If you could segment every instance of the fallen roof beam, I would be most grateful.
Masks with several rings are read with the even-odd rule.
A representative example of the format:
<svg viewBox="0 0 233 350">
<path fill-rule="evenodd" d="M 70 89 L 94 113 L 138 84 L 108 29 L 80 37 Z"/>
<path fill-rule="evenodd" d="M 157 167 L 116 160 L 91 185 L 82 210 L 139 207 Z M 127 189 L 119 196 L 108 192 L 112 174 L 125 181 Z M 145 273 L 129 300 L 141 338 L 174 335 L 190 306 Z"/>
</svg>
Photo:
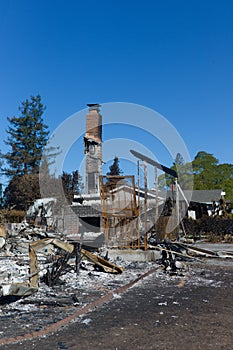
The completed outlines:
<svg viewBox="0 0 233 350">
<path fill-rule="evenodd" d="M 129 151 L 137 158 L 150 164 L 155 167 L 174 177 L 174 178 L 178 178 L 178 175 L 176 171 L 169 168 L 161 164 L 146 156 L 136 151 L 132 150 Z"/>
<path fill-rule="evenodd" d="M 105 272 L 112 273 L 122 273 L 124 269 L 102 258 L 96 255 L 91 253 L 88 251 L 84 249 L 81 250 L 81 251 L 84 256 L 89 260 L 102 268 Z"/>
</svg>

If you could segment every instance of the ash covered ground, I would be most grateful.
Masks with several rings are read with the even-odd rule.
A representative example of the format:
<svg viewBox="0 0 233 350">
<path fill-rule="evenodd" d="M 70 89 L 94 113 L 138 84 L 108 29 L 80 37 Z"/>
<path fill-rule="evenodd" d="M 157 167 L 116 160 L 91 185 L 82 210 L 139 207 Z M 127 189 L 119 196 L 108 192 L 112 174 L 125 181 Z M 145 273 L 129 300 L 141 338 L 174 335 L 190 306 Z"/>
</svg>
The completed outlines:
<svg viewBox="0 0 233 350">
<path fill-rule="evenodd" d="M 133 348 L 138 350 L 151 349 L 179 349 L 183 350 L 192 349 L 212 349 L 216 350 L 223 349 L 231 350 L 233 333 L 232 326 L 232 297 L 233 287 L 232 278 L 233 266 L 215 265 L 191 263 L 188 270 L 183 276 L 166 273 L 160 269 L 146 278 L 141 280 L 121 295 L 115 295 L 112 300 L 75 319 L 60 330 L 47 334 L 42 337 L 1 346 L 5 350 L 32 349 L 43 350 L 55 349 L 84 350 L 88 349 L 109 350 L 129 350 Z M 82 306 L 105 291 L 103 286 L 96 281 L 96 286 L 100 286 L 93 295 L 94 285 L 86 290 L 76 290 L 78 295 L 82 296 L 82 303 L 75 305 L 50 305 L 43 301 L 41 305 L 33 306 L 31 312 L 22 300 L 8 306 L 4 311 L 5 320 L 1 324 L 3 337 L 21 334 L 40 327 L 45 327 L 46 323 L 53 322 Z M 120 283 L 118 278 L 109 279 L 108 289 L 125 282 L 122 274 Z M 141 266 L 138 270 L 134 271 L 131 277 L 135 274 L 140 273 L 145 269 Z M 56 303 L 60 299 L 54 295 L 52 300 Z M 97 279 L 103 281 L 107 275 L 103 278 Z"/>
<path fill-rule="evenodd" d="M 154 262 L 132 262 L 123 260 L 119 255 L 111 262 L 124 269 L 122 273 L 108 273 L 101 271 L 100 267 L 85 259 L 81 261 L 77 272 L 75 257 L 70 257 L 68 267 L 61 273 L 57 284 L 51 287 L 46 284 L 43 279 L 52 262 L 51 257 L 59 252 L 47 248 L 37 253 L 38 269 L 40 278 L 38 291 L 24 298 L 17 298 L 13 295 L 6 298 L 1 298 L 0 313 L 1 322 L 0 329 L 1 340 L 12 338 L 45 330 L 43 337 L 18 342 L 0 346 L 4 349 L 94 349 L 131 349 L 133 343 L 135 349 L 201 349 L 208 348 L 205 333 L 212 332 L 212 338 L 208 340 L 211 349 L 231 349 L 232 325 L 232 302 L 230 296 L 233 290 L 232 276 L 233 268 L 231 254 L 226 258 L 222 258 L 225 254 L 211 258 L 202 253 L 200 257 L 182 256 L 176 256 L 176 268 L 167 262 L 169 256 Z M 7 245 L 0 255 L 1 263 L 0 273 L 1 285 L 27 281 L 29 274 L 29 257 L 27 253 L 27 244 L 36 237 L 28 234 L 18 241 L 15 237 L 9 238 Z M 54 333 L 46 333 L 47 327 L 63 319 L 110 292 L 114 291 L 139 277 L 152 269 L 156 269 L 151 275 L 140 280 L 126 292 L 113 294 L 113 299 L 100 307 L 73 319 L 74 320 Z M 184 340 L 180 344 L 177 340 L 176 333 Z M 188 340 L 191 336 L 192 342 L 188 347 Z M 106 250 L 98 253 L 106 256 Z M 225 248 L 218 244 L 217 250 Z M 216 246 L 211 245 L 207 249 L 216 248 Z M 222 331 L 222 342 L 219 336 Z M 232 249 L 229 245 L 228 251 Z"/>
</svg>

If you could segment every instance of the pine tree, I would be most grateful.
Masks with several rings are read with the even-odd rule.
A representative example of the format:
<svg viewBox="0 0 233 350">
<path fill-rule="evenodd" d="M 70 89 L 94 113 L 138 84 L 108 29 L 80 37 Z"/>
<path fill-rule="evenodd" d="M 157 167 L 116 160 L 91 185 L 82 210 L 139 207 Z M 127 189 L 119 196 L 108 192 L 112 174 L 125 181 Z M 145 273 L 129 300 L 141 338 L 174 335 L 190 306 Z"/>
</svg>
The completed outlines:
<svg viewBox="0 0 233 350">
<path fill-rule="evenodd" d="M 61 177 L 62 181 L 62 183 L 65 195 L 69 203 L 73 203 L 72 202 L 74 195 L 76 195 L 80 194 L 83 188 L 82 178 L 78 171 L 79 170 L 77 170 L 70 173 L 68 173 L 63 171 L 63 173 Z"/>
<path fill-rule="evenodd" d="M 4 174 L 11 177 L 16 175 L 20 176 L 28 174 L 35 174 L 39 172 L 39 166 L 43 150 L 47 142 L 49 133 L 47 124 L 45 126 L 42 115 L 45 109 L 44 105 L 42 104 L 40 95 L 35 96 L 37 97 L 31 96 L 30 100 L 26 99 L 26 101 L 22 102 L 19 108 L 20 115 L 17 117 L 7 118 L 10 124 L 10 125 L 6 131 L 8 135 L 6 143 L 10 148 L 9 152 L 3 155 L 3 157 L 6 161 L 9 167 L 4 169 Z"/>
<path fill-rule="evenodd" d="M 185 190 L 192 190 L 193 186 L 193 176 L 192 163 L 185 163 L 183 156 L 179 153 L 177 153 L 176 157 L 170 169 L 175 170 L 178 175 L 178 182 L 182 189 Z M 174 179 L 171 175 L 165 174 L 163 174 L 159 176 L 159 188 L 162 190 L 166 188 L 166 189 L 172 187 L 170 186 L 174 183 Z"/>
<path fill-rule="evenodd" d="M 3 168 L 3 174 L 11 178 L 8 185 L 4 192 L 4 206 L 8 208 L 14 208 L 20 210 L 26 210 L 31 203 L 37 198 L 40 198 L 39 183 L 39 167 L 43 150 L 47 142 L 49 132 L 46 124 L 45 126 L 42 115 L 45 109 L 44 105 L 42 104 L 40 95 L 35 96 L 31 96 L 29 100 L 23 101 L 19 107 L 19 116 L 15 116 L 11 118 L 7 118 L 9 123 L 7 131 L 8 136 L 5 142 L 9 147 L 9 151 L 1 156 L 7 162 L 7 167 Z"/>
<path fill-rule="evenodd" d="M 192 162 L 194 174 L 194 188 L 200 190 L 205 190 L 217 188 L 221 188 L 221 184 L 216 184 L 216 180 L 218 177 L 218 159 L 213 156 L 213 154 L 208 153 L 204 151 L 199 151 L 195 157 L 193 162 Z"/>
<path fill-rule="evenodd" d="M 13 176 L 10 181 L 4 192 L 4 207 L 10 209 L 22 210 L 26 211 L 30 205 L 32 205 L 35 199 L 40 198 L 39 183 L 39 174 L 26 174 L 19 176 Z"/>
<path fill-rule="evenodd" d="M 184 165 L 185 161 L 184 163 L 184 159 L 181 153 L 177 153 L 174 163 L 175 166 Z"/>
<path fill-rule="evenodd" d="M 107 172 L 107 175 L 111 175 L 112 176 L 117 175 L 117 176 L 122 174 L 123 172 L 120 168 L 119 164 L 119 160 L 117 156 L 115 156 L 113 163 L 109 168 L 109 172 Z"/>
</svg>

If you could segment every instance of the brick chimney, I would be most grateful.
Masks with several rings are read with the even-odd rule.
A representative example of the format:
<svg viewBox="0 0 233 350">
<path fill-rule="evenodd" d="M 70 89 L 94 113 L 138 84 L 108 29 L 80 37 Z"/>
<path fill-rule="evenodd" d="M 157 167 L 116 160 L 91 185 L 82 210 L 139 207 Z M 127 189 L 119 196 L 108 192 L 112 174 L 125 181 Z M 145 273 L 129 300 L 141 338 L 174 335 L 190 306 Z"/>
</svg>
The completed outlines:
<svg viewBox="0 0 233 350">
<path fill-rule="evenodd" d="M 99 175 L 102 175 L 102 117 L 100 113 L 100 104 L 86 104 L 89 108 L 89 112 L 86 117 L 86 131 L 84 139 L 84 152 L 86 155 L 86 193 L 90 194 L 99 193 Z"/>
</svg>

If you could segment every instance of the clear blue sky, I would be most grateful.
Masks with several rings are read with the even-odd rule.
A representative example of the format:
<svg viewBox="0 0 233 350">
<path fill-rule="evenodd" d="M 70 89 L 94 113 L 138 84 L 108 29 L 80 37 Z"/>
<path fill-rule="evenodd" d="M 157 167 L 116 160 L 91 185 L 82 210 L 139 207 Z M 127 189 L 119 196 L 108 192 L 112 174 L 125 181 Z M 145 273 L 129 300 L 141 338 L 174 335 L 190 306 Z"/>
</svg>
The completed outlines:
<svg viewBox="0 0 233 350">
<path fill-rule="evenodd" d="M 232 146 L 233 122 L 233 2 L 229 0 L 199 0 L 109 1 L 88 1 L 9 0 L 0 2 L 0 118 L 1 122 L 0 147 L 2 151 L 7 150 L 2 141 L 6 138 L 5 130 L 7 126 L 6 117 L 16 115 L 19 103 L 32 95 L 40 94 L 47 109 L 43 117 L 51 132 L 64 120 L 72 114 L 86 107 L 86 103 L 125 102 L 140 104 L 158 111 L 176 128 L 186 143 L 192 159 L 198 151 L 203 150 L 213 154 L 222 163 L 233 163 Z"/>
</svg>

